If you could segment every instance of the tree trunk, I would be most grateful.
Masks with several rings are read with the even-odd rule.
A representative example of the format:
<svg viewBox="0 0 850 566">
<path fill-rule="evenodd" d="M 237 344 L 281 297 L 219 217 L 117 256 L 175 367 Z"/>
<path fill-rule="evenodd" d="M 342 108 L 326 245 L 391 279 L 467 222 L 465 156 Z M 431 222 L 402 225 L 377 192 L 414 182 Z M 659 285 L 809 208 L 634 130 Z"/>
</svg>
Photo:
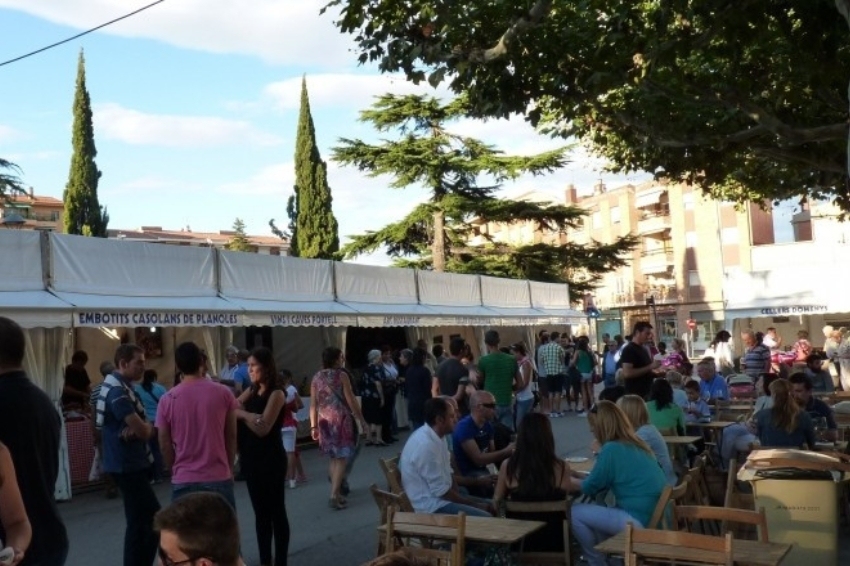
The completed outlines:
<svg viewBox="0 0 850 566">
<path fill-rule="evenodd" d="M 439 272 L 444 272 L 446 267 L 445 227 L 445 217 L 443 211 L 439 210 L 433 213 L 434 220 L 433 227 L 434 233 L 432 247 L 432 262 L 433 270 Z"/>
</svg>

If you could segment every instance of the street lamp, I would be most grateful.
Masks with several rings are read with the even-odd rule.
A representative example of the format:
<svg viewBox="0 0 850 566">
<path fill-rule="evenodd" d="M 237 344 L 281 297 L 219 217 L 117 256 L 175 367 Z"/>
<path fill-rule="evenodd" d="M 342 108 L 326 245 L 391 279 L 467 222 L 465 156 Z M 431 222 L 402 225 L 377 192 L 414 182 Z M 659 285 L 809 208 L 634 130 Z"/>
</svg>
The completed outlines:
<svg viewBox="0 0 850 566">
<path fill-rule="evenodd" d="M 4 228 L 11 229 L 19 229 L 24 225 L 26 221 L 21 215 L 14 211 L 6 211 L 3 215 L 2 219 L 0 219 L 0 223 Z"/>
<path fill-rule="evenodd" d="M 650 308 L 652 319 L 652 323 L 654 326 L 656 334 L 656 343 L 660 338 L 660 330 L 658 327 L 658 319 L 656 306 L 655 295 L 649 295 L 646 299 L 646 305 Z"/>
</svg>

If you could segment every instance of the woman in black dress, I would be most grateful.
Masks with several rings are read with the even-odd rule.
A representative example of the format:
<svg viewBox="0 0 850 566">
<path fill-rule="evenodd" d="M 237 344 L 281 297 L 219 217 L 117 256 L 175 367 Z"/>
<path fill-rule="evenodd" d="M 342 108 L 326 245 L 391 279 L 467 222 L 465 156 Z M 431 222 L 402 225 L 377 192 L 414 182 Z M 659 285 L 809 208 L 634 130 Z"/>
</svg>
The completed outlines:
<svg viewBox="0 0 850 566">
<path fill-rule="evenodd" d="M 411 431 L 415 430 L 424 424 L 424 403 L 432 397 L 432 386 L 433 376 L 425 364 L 427 352 L 420 348 L 414 348 L 405 375 L 405 389 L 407 397 L 408 415 Z"/>
<path fill-rule="evenodd" d="M 238 398 L 243 408 L 237 411 L 238 427 L 238 442 L 242 472 L 245 478 L 255 516 L 255 525 L 261 565 L 266 566 L 285 566 L 287 562 L 290 529 L 285 504 L 285 482 L 287 462 L 281 439 L 282 410 L 285 404 L 285 397 L 275 365 L 273 354 L 269 349 L 260 347 L 253 350 L 248 361 L 248 370 L 252 385 Z M 274 537 L 274 561 L 272 561 L 272 541 Z"/>
<path fill-rule="evenodd" d="M 365 369 L 361 381 L 361 401 L 363 417 L 369 426 L 368 437 L 366 442 L 367 446 L 377 445 L 382 447 L 387 445 L 382 438 L 382 427 L 384 420 L 384 408 L 386 399 L 384 393 L 383 385 L 386 380 L 380 350 L 371 350 L 367 356 L 369 365 Z"/>
</svg>

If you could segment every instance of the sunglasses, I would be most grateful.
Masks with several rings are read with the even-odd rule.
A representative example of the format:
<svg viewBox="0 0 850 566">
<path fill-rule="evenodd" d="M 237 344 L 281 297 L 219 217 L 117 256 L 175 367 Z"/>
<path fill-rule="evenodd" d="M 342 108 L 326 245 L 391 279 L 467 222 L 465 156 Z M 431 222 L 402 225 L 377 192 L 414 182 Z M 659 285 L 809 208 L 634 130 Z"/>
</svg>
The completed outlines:
<svg viewBox="0 0 850 566">
<path fill-rule="evenodd" d="M 494 403 L 482 403 L 481 406 L 482 406 L 489 409 L 494 409 L 496 408 L 496 404 Z"/>
<path fill-rule="evenodd" d="M 158 547 L 158 556 L 163 566 L 177 566 L 188 565 L 193 563 L 199 558 L 190 558 L 185 560 L 179 561 L 175 561 L 170 558 L 162 547 Z"/>
</svg>

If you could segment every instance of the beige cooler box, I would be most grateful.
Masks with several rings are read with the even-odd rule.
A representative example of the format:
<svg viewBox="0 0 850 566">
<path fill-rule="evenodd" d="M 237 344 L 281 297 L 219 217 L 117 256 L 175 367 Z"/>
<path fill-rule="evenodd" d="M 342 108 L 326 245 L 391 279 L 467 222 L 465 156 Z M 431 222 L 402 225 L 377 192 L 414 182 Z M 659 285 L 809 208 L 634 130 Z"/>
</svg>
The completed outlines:
<svg viewBox="0 0 850 566">
<path fill-rule="evenodd" d="M 798 450 L 784 450 L 773 449 L 753 452 L 739 472 L 737 479 L 750 482 L 753 488 L 756 509 L 763 507 L 766 512 L 770 542 L 793 543 L 792 550 L 783 562 L 783 566 L 837 566 L 838 548 L 839 498 L 845 486 L 844 481 L 850 467 L 840 457 Z"/>
</svg>

